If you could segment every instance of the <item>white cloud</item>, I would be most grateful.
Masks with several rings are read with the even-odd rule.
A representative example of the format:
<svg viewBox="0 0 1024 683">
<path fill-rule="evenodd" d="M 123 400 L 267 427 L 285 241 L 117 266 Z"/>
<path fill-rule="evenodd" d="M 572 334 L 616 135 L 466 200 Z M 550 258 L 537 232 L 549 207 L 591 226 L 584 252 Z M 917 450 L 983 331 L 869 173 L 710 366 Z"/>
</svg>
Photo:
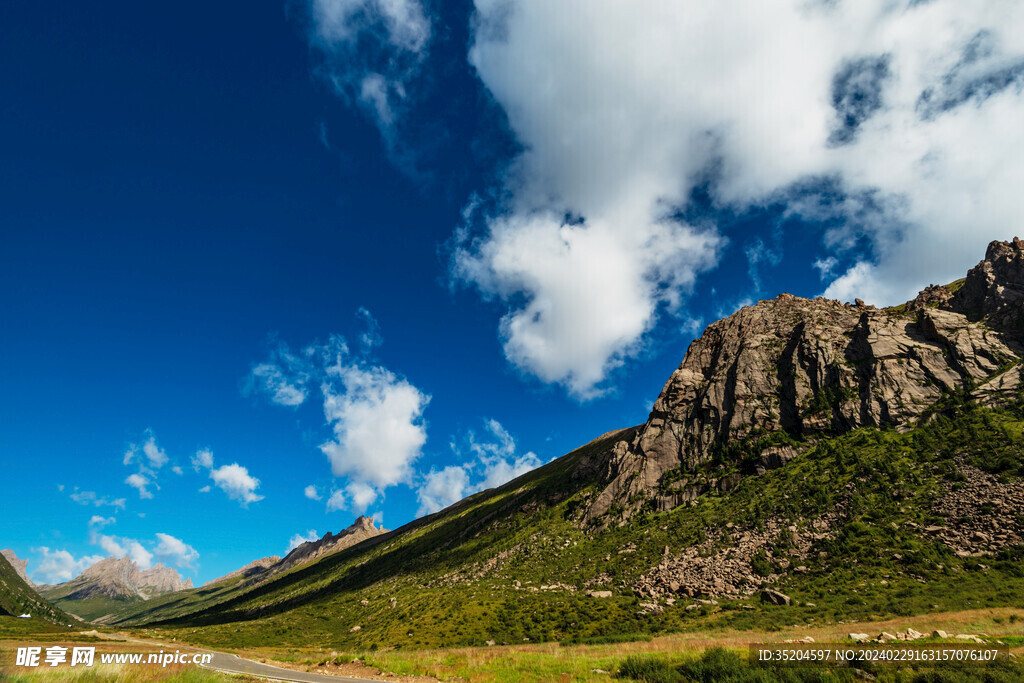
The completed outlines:
<svg viewBox="0 0 1024 683">
<path fill-rule="evenodd" d="M 430 398 L 410 383 L 383 367 L 361 365 L 342 355 L 337 363 L 327 368 L 327 375 L 322 387 L 325 416 L 336 437 L 320 447 L 331 463 L 333 474 L 381 489 L 410 479 L 412 463 L 417 459 L 426 440 L 426 428 L 422 420 L 422 413 Z"/>
<path fill-rule="evenodd" d="M 211 486 L 210 488 L 209 484 L 198 489 L 198 492 L 203 493 L 207 493 L 211 491 Z"/>
<path fill-rule="evenodd" d="M 135 539 L 121 537 L 102 534 L 98 534 L 94 532 L 91 539 L 91 544 L 101 547 L 108 557 L 120 558 L 127 555 L 134 561 L 140 570 L 146 570 L 152 567 L 153 554 L 144 547 L 142 543 Z"/>
<path fill-rule="evenodd" d="M 143 547 L 143 545 L 137 541 L 132 539 L 125 539 L 127 542 L 128 553 L 140 570 L 147 570 L 152 568 L 152 564 L 153 554 Z"/>
<path fill-rule="evenodd" d="M 423 484 L 417 491 L 417 497 L 420 503 L 417 515 L 419 516 L 439 511 L 464 498 L 469 487 L 469 475 L 464 467 L 458 466 L 448 466 L 439 471 L 433 469 L 425 476 Z"/>
<path fill-rule="evenodd" d="M 423 50 L 430 36 L 430 26 L 419 3 L 415 0 L 312 0 L 312 11 L 317 38 L 327 45 L 338 47 L 344 44 L 353 46 L 361 33 L 378 21 L 386 30 L 386 41 L 396 48 L 413 52 Z"/>
<path fill-rule="evenodd" d="M 544 464 L 533 451 L 516 456 L 516 445 L 513 437 L 496 419 L 485 420 L 485 431 L 482 437 L 472 430 L 468 431 L 461 440 L 463 445 L 453 439 L 452 450 L 458 456 L 464 456 L 468 453 L 474 457 L 462 466 L 448 466 L 441 470 L 432 470 L 423 478 L 423 482 L 417 490 L 417 496 L 420 503 L 417 515 L 435 512 L 475 492 L 499 486 Z M 476 481 L 472 481 L 472 473 L 477 473 Z"/>
<path fill-rule="evenodd" d="M 128 554 L 128 550 L 117 541 L 114 536 L 104 535 L 97 535 L 92 544 L 99 545 L 108 556 L 118 558 L 122 557 Z"/>
<path fill-rule="evenodd" d="M 202 469 L 212 469 L 214 461 L 212 451 L 208 449 L 199 449 L 191 459 L 191 462 L 194 470 L 198 472 Z"/>
<path fill-rule="evenodd" d="M 116 518 L 112 517 L 107 518 L 97 515 L 93 515 L 88 523 L 91 528 L 102 528 L 105 526 L 113 524 L 116 522 Z"/>
<path fill-rule="evenodd" d="M 123 464 L 127 465 L 135 463 L 139 463 L 141 468 L 151 468 L 155 470 L 159 469 L 168 462 L 168 457 L 165 451 L 157 444 L 155 436 L 152 431 L 147 429 L 145 433 L 146 439 L 142 446 L 134 443 L 130 444 L 126 450 L 123 457 Z M 140 457 L 140 450 L 143 457 Z"/>
<path fill-rule="evenodd" d="M 297 533 L 290 538 L 288 547 L 285 554 L 289 553 L 301 544 L 308 542 L 312 542 L 318 540 L 320 537 L 316 530 L 311 529 L 304 535 Z"/>
<path fill-rule="evenodd" d="M 833 274 L 835 269 L 838 264 L 838 260 L 834 257 L 829 257 L 816 259 L 812 264 L 815 269 L 819 271 L 820 277 L 824 280 L 829 279 Z"/>
<path fill-rule="evenodd" d="M 542 463 L 536 454 L 529 452 L 511 460 L 500 460 L 493 462 L 486 467 L 486 476 L 481 488 L 491 488 L 499 486 L 540 466 Z"/>
<path fill-rule="evenodd" d="M 304 348 L 301 354 L 291 354 L 283 343 L 276 344 L 275 358 L 285 353 L 294 360 L 285 364 L 282 382 L 295 383 L 292 372 L 306 384 L 318 384 L 321 392 L 324 417 L 333 435 L 319 446 L 331 466 L 332 475 L 348 480 L 336 488 L 327 504 L 327 510 L 344 509 L 351 505 L 353 510 L 364 510 L 382 496 L 386 488 L 401 483 L 411 483 L 413 476 L 412 465 L 420 456 L 427 437 L 423 413 L 431 397 L 387 368 L 374 363 L 369 355 L 382 341 L 378 323 L 366 308 L 359 308 L 357 316 L 364 330 L 358 337 L 358 352 L 353 353 L 344 338 L 333 334 L 325 344 L 314 343 Z M 305 496 L 319 501 L 321 493 L 314 485 L 305 488 Z"/>
<path fill-rule="evenodd" d="M 244 507 L 265 497 L 254 492 L 260 485 L 259 480 L 251 476 L 246 468 L 236 463 L 232 463 L 213 470 L 209 473 L 216 486 L 220 488 L 232 499 L 240 501 Z"/>
<path fill-rule="evenodd" d="M 698 274 L 716 263 L 723 242 L 713 229 L 684 223 L 672 211 L 686 205 L 691 189 L 711 178 L 715 202 L 743 209 L 779 199 L 787 203 L 800 183 L 830 177 L 846 201 L 830 204 L 844 227 L 827 233 L 824 245 L 837 253 L 865 236 L 871 250 L 828 290 L 827 295 L 849 297 L 855 284 L 861 297 L 887 303 L 909 298 L 923 283 L 952 280 L 980 258 L 987 240 L 1009 237 L 1024 213 L 1016 198 L 1024 177 L 1024 40 L 1024 4 L 989 0 L 965 5 L 954 0 L 898 1 L 681 3 L 670 0 L 646 2 L 643 10 L 612 0 L 525 1 L 476 0 L 477 22 L 470 59 L 525 149 L 505 179 L 502 211 L 471 218 L 457 237 L 452 276 L 507 304 L 500 330 L 508 360 L 523 371 L 586 399 L 600 393 L 610 371 L 638 352 L 664 305 L 674 311 Z M 856 197 L 872 198 L 876 214 L 862 213 Z"/>
<path fill-rule="evenodd" d="M 183 471 L 181 467 L 176 465 L 171 468 L 173 473 L 174 473 L 178 475 L 183 475 Z"/>
<path fill-rule="evenodd" d="M 147 459 L 149 465 L 156 469 L 160 468 L 167 463 L 168 459 L 165 451 L 158 446 L 154 436 L 150 433 L 148 438 L 141 448 Z"/>
<path fill-rule="evenodd" d="M 156 533 L 159 543 L 155 550 L 156 556 L 179 567 L 195 568 L 193 563 L 199 558 L 199 553 L 191 546 L 185 543 L 180 539 L 164 533 Z"/>
<path fill-rule="evenodd" d="M 152 483 L 142 474 L 136 473 L 130 475 L 126 478 L 125 483 L 132 487 L 137 489 L 140 497 L 140 499 L 153 499 L 153 494 L 148 490 L 148 486 Z"/>
<path fill-rule="evenodd" d="M 362 513 L 372 504 L 377 500 L 379 494 L 377 490 L 367 484 L 357 481 L 353 481 L 346 486 L 346 492 L 351 499 L 352 504 L 351 506 L 354 511 Z"/>
<path fill-rule="evenodd" d="M 360 103 L 377 124 L 390 146 L 395 142 L 392 130 L 396 120 L 396 109 L 403 107 L 407 96 L 406 85 L 415 73 L 423 57 L 431 35 L 431 27 L 420 3 L 415 0 L 311 0 L 310 7 L 312 26 L 311 43 L 319 49 L 323 57 L 329 80 L 339 95 Z"/>
<path fill-rule="evenodd" d="M 71 499 L 82 505 L 87 505 L 92 504 L 97 507 L 107 506 L 115 507 L 123 510 L 126 505 L 126 498 L 111 499 L 104 497 L 99 497 L 94 491 L 80 491 L 76 486 L 73 492 L 69 494 Z"/>
<path fill-rule="evenodd" d="M 347 509 L 347 502 L 345 498 L 343 490 L 338 489 L 332 492 L 326 504 L 326 510 L 328 512 Z"/>
<path fill-rule="evenodd" d="M 270 361 L 255 365 L 250 372 L 246 389 L 247 393 L 261 393 L 268 397 L 270 401 L 278 405 L 296 407 L 304 403 L 308 395 L 307 384 L 309 378 L 302 369 L 304 364 L 302 359 L 291 352 L 285 344 L 279 344 L 272 352 Z"/>
<path fill-rule="evenodd" d="M 52 584 L 70 580 L 92 565 L 105 558 L 99 555 L 85 556 L 77 559 L 66 550 L 52 550 L 46 546 L 33 549 L 41 558 L 38 567 L 32 574 L 33 581 L 38 584 Z"/>
</svg>

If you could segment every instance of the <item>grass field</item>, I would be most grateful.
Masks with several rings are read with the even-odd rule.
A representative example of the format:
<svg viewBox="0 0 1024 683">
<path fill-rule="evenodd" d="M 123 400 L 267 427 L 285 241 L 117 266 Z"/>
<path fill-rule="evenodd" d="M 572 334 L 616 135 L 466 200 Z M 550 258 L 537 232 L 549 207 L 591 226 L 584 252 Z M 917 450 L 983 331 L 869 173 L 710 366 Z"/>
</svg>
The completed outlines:
<svg viewBox="0 0 1024 683">
<path fill-rule="evenodd" d="M 852 632 L 895 632 L 913 628 L 926 634 L 938 628 L 952 634 L 984 634 L 987 641 L 1009 643 L 1014 654 L 1024 658 L 1024 609 L 1000 608 L 934 614 L 885 620 L 830 625 L 808 625 L 776 631 L 738 630 L 724 626 L 634 641 L 591 645 L 568 645 L 553 643 L 415 650 L 333 651 L 320 647 L 284 648 L 275 646 L 242 648 L 236 654 L 307 671 L 332 672 L 334 663 L 345 665 L 356 659 L 369 668 L 363 672 L 348 666 L 338 670 L 348 675 L 370 676 L 377 670 L 403 676 L 450 681 L 460 680 L 485 683 L 512 683 L 520 681 L 599 681 L 618 680 L 741 681 L 752 680 L 767 683 L 778 680 L 854 680 L 850 671 L 816 667 L 805 672 L 817 672 L 820 678 L 785 678 L 803 673 L 754 669 L 746 664 L 747 646 L 752 643 L 775 642 L 812 636 L 817 643 L 851 643 L 847 636 Z M 928 678 L 926 672 L 880 668 L 873 673 L 882 681 L 1024 681 L 1024 669 L 1013 662 L 998 669 L 973 666 L 945 670 L 945 678 Z M 717 677 L 704 679 L 691 675 L 664 672 L 699 661 L 717 647 L 733 654 L 724 660 L 730 671 L 716 670 Z M 629 677 L 629 662 L 654 663 L 650 670 L 663 672 L 646 679 Z M 921 642 L 940 642 L 930 638 Z"/>
</svg>

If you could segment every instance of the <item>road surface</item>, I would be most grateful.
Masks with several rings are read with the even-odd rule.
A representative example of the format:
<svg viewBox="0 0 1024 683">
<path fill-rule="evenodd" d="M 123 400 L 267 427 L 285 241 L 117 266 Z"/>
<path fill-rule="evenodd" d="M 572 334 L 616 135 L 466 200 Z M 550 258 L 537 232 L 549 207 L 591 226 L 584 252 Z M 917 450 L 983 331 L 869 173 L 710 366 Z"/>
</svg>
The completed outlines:
<svg viewBox="0 0 1024 683">
<path fill-rule="evenodd" d="M 339 683 L 343 682 L 362 683 L 380 683 L 380 679 L 353 678 L 341 676 L 303 672 L 280 668 L 244 659 L 234 655 L 213 652 L 213 657 L 210 663 L 199 666 L 225 673 L 246 674 L 267 678 L 272 680 L 287 681 L 297 683 Z"/>
<path fill-rule="evenodd" d="M 175 643 L 174 645 L 157 641 L 139 639 L 125 636 L 103 633 L 94 630 L 82 633 L 105 639 L 159 646 L 163 648 L 176 647 L 182 650 L 208 653 L 212 655 L 211 663 L 199 665 L 203 668 L 231 674 L 246 674 L 266 678 L 271 680 L 295 683 L 381 683 L 381 679 L 370 679 L 326 674 L 310 673 L 281 668 L 245 659 L 236 655 L 226 654 L 203 648 L 194 648 Z"/>
</svg>

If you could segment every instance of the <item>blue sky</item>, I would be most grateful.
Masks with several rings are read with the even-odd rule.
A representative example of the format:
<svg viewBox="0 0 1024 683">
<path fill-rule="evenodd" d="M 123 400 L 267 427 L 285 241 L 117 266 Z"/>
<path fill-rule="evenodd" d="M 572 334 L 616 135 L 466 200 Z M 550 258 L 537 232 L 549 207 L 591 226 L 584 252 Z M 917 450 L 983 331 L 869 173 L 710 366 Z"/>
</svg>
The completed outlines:
<svg viewBox="0 0 1024 683">
<path fill-rule="evenodd" d="M 1010 238 L 1022 220 L 1017 194 L 1024 178 L 1022 8 L 992 1 L 964 11 L 954 2 L 742 2 L 740 11 L 653 1 L 642 10 L 618 2 L 432 2 L 416 0 L 318 0 L 258 3 L 35 3 L 16 0 L 0 7 L 0 453 L 5 469 L 0 545 L 14 549 L 40 583 L 66 580 L 100 556 L 130 554 L 143 566 L 168 563 L 199 584 L 265 555 L 284 554 L 294 539 L 341 529 L 366 512 L 390 528 L 549 460 L 611 429 L 639 423 L 692 339 L 716 318 L 782 291 L 888 304 L 905 300 L 925 284 L 954 280 L 980 259 L 989 240 Z"/>
</svg>

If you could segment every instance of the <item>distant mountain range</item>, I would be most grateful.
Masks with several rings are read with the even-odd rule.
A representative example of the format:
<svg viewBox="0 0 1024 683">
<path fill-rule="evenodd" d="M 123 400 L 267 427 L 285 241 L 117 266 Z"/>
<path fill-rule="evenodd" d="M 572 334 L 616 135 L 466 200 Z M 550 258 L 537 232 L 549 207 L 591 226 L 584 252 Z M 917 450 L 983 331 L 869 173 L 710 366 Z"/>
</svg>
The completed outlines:
<svg viewBox="0 0 1024 683">
<path fill-rule="evenodd" d="M 130 557 L 104 559 L 92 565 L 75 578 L 59 584 L 34 586 L 25 573 L 27 561 L 19 559 L 11 550 L 3 550 L 4 554 L 17 574 L 42 597 L 68 612 L 90 620 L 101 622 L 107 621 L 143 602 L 192 589 L 191 579 L 182 579 L 176 570 L 159 564 L 148 570 L 141 570 Z M 303 543 L 295 548 L 284 558 L 273 556 L 257 560 L 235 571 L 206 583 L 203 588 L 234 583 L 237 579 L 247 582 L 263 580 L 273 575 L 341 550 L 373 537 L 386 533 L 385 529 L 376 527 L 370 518 L 360 516 L 352 525 L 336 534 L 326 533 L 321 539 Z"/>
<path fill-rule="evenodd" d="M 148 570 L 141 570 L 129 556 L 120 558 L 108 558 L 97 562 L 85 570 L 77 577 L 62 584 L 37 586 L 37 591 L 44 597 L 59 604 L 69 604 L 75 601 L 103 598 L 113 600 L 144 600 L 160 595 L 193 588 L 191 579 L 182 580 L 176 570 L 159 564 Z"/>
<path fill-rule="evenodd" d="M 335 535 L 329 532 L 316 541 L 307 541 L 292 549 L 283 559 L 277 556 L 273 556 L 257 560 L 240 569 L 206 583 L 204 587 L 218 584 L 239 577 L 246 580 L 257 579 L 264 579 L 274 574 L 282 572 L 299 565 L 314 561 L 326 555 L 340 551 L 368 539 L 387 533 L 387 529 L 376 527 L 372 519 L 361 515 L 347 528 Z"/>
</svg>

